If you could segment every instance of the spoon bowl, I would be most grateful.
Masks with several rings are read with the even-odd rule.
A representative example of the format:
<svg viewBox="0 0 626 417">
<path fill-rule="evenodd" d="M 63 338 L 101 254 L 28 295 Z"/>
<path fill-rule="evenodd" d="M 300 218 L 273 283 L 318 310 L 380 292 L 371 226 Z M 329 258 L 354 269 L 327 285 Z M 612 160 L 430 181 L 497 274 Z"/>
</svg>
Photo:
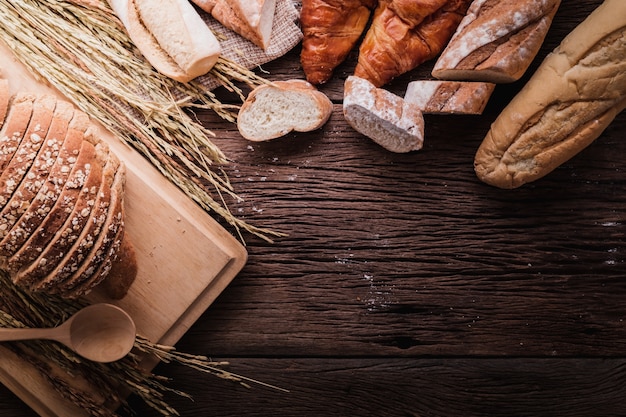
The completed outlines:
<svg viewBox="0 0 626 417">
<path fill-rule="evenodd" d="M 59 326 L 52 328 L 37 329 L 31 328 L 6 328 L 0 329 L 0 341 L 8 341 L 42 339 L 54 340 L 62 343 L 84 358 L 99 362 L 112 362 L 120 359 L 130 352 L 134 344 L 136 335 L 136 326 L 131 317 L 122 309 L 111 304 L 101 303 L 88 306 L 80 310 Z"/>
</svg>

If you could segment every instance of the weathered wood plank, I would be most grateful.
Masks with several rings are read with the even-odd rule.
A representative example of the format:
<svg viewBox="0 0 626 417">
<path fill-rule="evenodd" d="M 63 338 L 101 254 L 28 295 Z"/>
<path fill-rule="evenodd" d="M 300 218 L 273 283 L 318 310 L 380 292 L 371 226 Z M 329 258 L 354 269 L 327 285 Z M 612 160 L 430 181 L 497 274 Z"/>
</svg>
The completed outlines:
<svg viewBox="0 0 626 417">
<path fill-rule="evenodd" d="M 171 398 L 170 403 L 175 404 L 182 415 L 237 416 L 255 417 L 280 416 L 330 416 L 389 417 L 428 416 L 432 417 L 517 416 L 555 416 L 564 417 L 624 415 L 623 400 L 626 390 L 624 383 L 626 364 L 625 360 L 580 359 L 517 359 L 513 360 L 452 358 L 446 359 L 360 359 L 344 360 L 319 359 L 255 359 L 233 358 L 231 369 L 235 372 L 290 389 L 289 394 L 253 386 L 250 390 L 214 378 L 200 377 L 193 371 L 176 371 L 175 386 L 193 395 L 194 401 Z M 140 416 L 156 415 L 137 403 Z"/>
<path fill-rule="evenodd" d="M 622 114 L 597 142 L 546 178 L 515 191 L 504 191 L 484 185 L 473 175 L 473 154 L 496 114 L 495 109 L 478 118 L 430 117 L 427 121 L 427 142 L 424 150 L 408 155 L 392 155 L 349 129 L 336 106 L 332 119 L 320 132 L 305 136 L 297 134 L 273 142 L 249 144 L 225 129 L 218 140 L 236 162 L 226 170 L 245 201 L 230 206 L 250 222 L 289 233 L 271 246 L 253 239 L 249 240 L 249 264 L 189 337 L 194 345 L 207 333 L 206 348 L 211 354 L 264 355 L 334 355 L 338 350 L 346 355 L 373 354 L 377 355 L 466 354 L 497 355 L 622 355 L 626 338 L 624 295 L 626 282 L 624 213 L 626 188 L 622 157 L 626 144 L 621 137 L 626 128 L 626 115 Z"/>
</svg>

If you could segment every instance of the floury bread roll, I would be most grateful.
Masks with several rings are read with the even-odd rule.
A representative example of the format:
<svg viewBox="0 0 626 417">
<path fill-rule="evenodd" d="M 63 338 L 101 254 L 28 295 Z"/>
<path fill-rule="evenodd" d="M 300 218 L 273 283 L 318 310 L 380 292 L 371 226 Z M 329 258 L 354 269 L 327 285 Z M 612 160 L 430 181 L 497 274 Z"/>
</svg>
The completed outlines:
<svg viewBox="0 0 626 417">
<path fill-rule="evenodd" d="M 433 76 L 440 79 L 482 81 L 496 83 L 506 83 L 518 80 L 526 71 L 538 52 L 551 25 L 554 16 L 560 4 L 560 0 L 474 0 L 449 43 L 438 59 L 433 69 Z"/>
<path fill-rule="evenodd" d="M 527 84 L 495 120 L 475 156 L 475 172 L 482 181 L 500 188 L 511 189 L 541 178 L 591 144 L 626 106 L 626 0 L 607 0 L 569 34 L 562 42 L 543 62 Z"/>
<path fill-rule="evenodd" d="M 210 71 L 221 55 L 221 47 L 218 40 L 188 0 L 109 0 L 110 5 L 125 27 L 131 39 L 140 51 L 155 69 L 166 76 L 181 82 L 187 82 Z"/>
</svg>

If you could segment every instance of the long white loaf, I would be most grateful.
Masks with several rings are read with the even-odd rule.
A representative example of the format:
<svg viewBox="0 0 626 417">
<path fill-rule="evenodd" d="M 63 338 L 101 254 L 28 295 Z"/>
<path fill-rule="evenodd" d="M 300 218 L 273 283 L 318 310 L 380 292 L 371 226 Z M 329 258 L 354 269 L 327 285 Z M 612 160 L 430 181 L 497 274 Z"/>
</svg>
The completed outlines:
<svg viewBox="0 0 626 417">
<path fill-rule="evenodd" d="M 160 1 L 146 0 L 109 0 L 110 5 L 125 27 L 131 39 L 149 62 L 161 73 L 178 81 L 187 82 L 210 71 L 221 54 L 221 47 L 218 40 L 191 4 L 186 0 L 164 0 Z"/>
<path fill-rule="evenodd" d="M 543 62 L 527 84 L 502 112 L 495 121 L 475 155 L 475 172 L 482 181 L 501 188 L 515 188 L 544 176 L 569 159 L 593 142 L 626 106 L 626 0 L 606 0 L 590 16 L 571 32 L 553 52 Z"/>
</svg>

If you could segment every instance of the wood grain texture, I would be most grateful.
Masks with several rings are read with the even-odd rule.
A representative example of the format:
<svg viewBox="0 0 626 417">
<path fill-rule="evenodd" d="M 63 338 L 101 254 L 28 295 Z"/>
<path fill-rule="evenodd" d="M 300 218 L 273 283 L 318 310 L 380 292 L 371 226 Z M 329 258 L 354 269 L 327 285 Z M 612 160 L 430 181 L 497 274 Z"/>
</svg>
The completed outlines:
<svg viewBox="0 0 626 417">
<path fill-rule="evenodd" d="M 172 378 L 172 386 L 192 394 L 194 402 L 174 396 L 168 398 L 183 416 L 397 416 L 401 417 L 508 416 L 622 416 L 626 391 L 626 221 L 625 114 L 621 114 L 595 143 L 544 179 L 510 192 L 483 185 L 473 174 L 473 155 L 496 115 L 526 80 L 497 88 L 483 116 L 427 116 L 424 150 L 406 155 L 392 155 L 352 130 L 341 116 L 341 84 L 355 65 L 354 53 L 323 89 L 336 104 L 328 125 L 310 134 L 295 134 L 267 143 L 247 143 L 232 126 L 209 113 L 198 113 L 200 120 L 218 135 L 215 141 L 233 161 L 226 169 L 243 202 L 228 202 L 232 210 L 250 223 L 289 233 L 272 244 L 247 235 L 248 264 L 217 300 L 176 345 L 179 350 L 231 361 L 228 370 L 291 390 L 289 394 L 254 386 L 248 389 L 175 365 L 159 365 L 157 371 Z M 530 70 L 601 1 L 563 0 L 547 40 Z M 296 51 L 263 67 L 270 79 L 303 78 Z M 0 390 L 0 416 L 29 415 L 15 398 Z M 388 88 L 401 95 L 409 80 L 428 78 L 428 64 L 394 81 Z M 140 416 L 157 415 L 137 402 L 133 402 Z"/>
</svg>

